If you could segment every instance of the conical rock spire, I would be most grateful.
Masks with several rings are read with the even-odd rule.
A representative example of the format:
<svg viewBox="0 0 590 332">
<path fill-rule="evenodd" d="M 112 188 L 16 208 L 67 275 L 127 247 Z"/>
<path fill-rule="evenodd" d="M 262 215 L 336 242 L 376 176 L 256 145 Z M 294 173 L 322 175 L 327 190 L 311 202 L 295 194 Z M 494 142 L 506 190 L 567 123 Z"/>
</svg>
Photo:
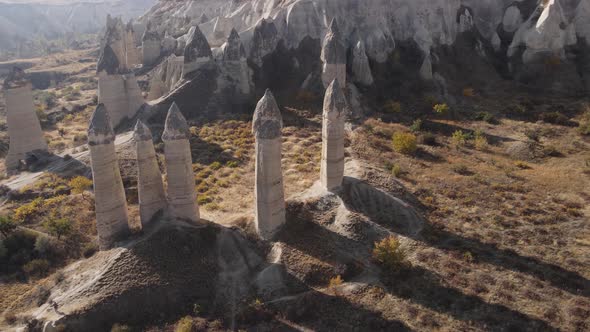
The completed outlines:
<svg viewBox="0 0 590 332">
<path fill-rule="evenodd" d="M 324 102 L 324 113 L 330 113 L 337 112 L 339 116 L 343 113 L 346 113 L 348 107 L 347 102 L 339 82 L 338 79 L 334 79 L 327 89 L 325 93 Z"/>
<path fill-rule="evenodd" d="M 188 37 L 186 46 L 184 52 L 184 62 L 187 63 L 197 60 L 200 58 L 212 58 L 212 53 L 211 48 L 205 36 L 202 32 L 197 25 L 196 25 L 191 28 L 192 32 Z"/>
<path fill-rule="evenodd" d="M 96 108 L 91 117 L 89 125 L 88 134 L 88 141 L 90 145 L 108 144 L 114 141 L 115 137 L 114 131 L 112 127 L 109 113 L 105 106 L 101 102 Z"/>
<path fill-rule="evenodd" d="M 266 139 L 271 139 L 279 137 L 281 134 L 281 130 L 283 126 L 282 117 L 275 99 L 271 91 L 267 89 L 263 97 L 259 101 L 255 110 L 253 118 L 253 132 L 257 138 Z"/>
<path fill-rule="evenodd" d="M 344 45 L 341 40 L 340 31 L 335 17 L 330 24 L 329 30 L 324 39 L 321 56 L 323 62 L 330 64 L 342 64 L 346 63 L 346 49 Z"/>
<path fill-rule="evenodd" d="M 148 126 L 145 124 L 140 120 L 138 120 L 134 128 L 134 139 L 138 141 L 145 141 L 152 140 L 152 134 Z"/>
<path fill-rule="evenodd" d="M 226 44 L 224 45 L 223 58 L 224 61 L 238 61 L 246 57 L 246 53 L 238 33 L 235 29 L 232 29 L 229 37 Z"/>
<path fill-rule="evenodd" d="M 188 124 L 185 118 L 180 111 L 176 103 L 173 103 L 170 108 L 167 115 L 165 123 L 165 128 L 162 137 L 163 141 L 169 140 L 173 140 L 188 139 L 190 136 L 190 132 Z"/>
</svg>

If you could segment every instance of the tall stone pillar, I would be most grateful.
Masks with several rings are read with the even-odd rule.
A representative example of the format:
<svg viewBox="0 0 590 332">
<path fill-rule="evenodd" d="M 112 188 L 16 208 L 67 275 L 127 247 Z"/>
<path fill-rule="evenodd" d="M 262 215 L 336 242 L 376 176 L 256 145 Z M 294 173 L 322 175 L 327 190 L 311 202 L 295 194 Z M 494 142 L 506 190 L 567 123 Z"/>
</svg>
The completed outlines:
<svg viewBox="0 0 590 332">
<path fill-rule="evenodd" d="M 18 171 L 21 160 L 24 160 L 27 153 L 37 150 L 47 150 L 47 145 L 38 119 L 34 107 L 31 83 L 25 78 L 24 70 L 14 67 L 6 79 L 3 86 L 6 108 L 8 133 L 9 137 L 9 149 L 5 161 L 8 174 L 13 174 Z"/>
<path fill-rule="evenodd" d="M 165 145 L 165 154 L 167 174 L 167 192 L 169 208 L 172 215 L 177 218 L 193 221 L 199 221 L 200 217 L 199 208 L 196 201 L 196 196 L 194 175 L 192 165 L 192 159 L 189 140 L 190 134 L 188 124 L 175 103 L 173 103 L 168 112 L 162 137 Z"/>
<path fill-rule="evenodd" d="M 238 33 L 235 29 L 232 29 L 227 41 L 222 47 L 223 54 L 222 58 L 224 67 L 231 76 L 233 78 L 237 81 L 237 88 L 240 93 L 245 94 L 250 94 L 250 70 L 247 63 L 246 53 Z"/>
<path fill-rule="evenodd" d="M 127 68 L 132 68 L 140 63 L 140 58 L 139 51 L 135 43 L 135 32 L 133 26 L 133 20 L 131 20 L 126 24 L 125 35 L 125 42 L 126 60 Z"/>
<path fill-rule="evenodd" d="M 329 30 L 324 39 L 322 47 L 321 58 L 323 63 L 322 70 L 322 79 L 325 89 L 329 86 L 334 79 L 338 79 L 342 87 L 346 86 L 347 79 L 346 74 L 346 48 L 342 41 L 336 19 L 333 19 L 330 25 Z"/>
<path fill-rule="evenodd" d="M 271 92 L 268 89 L 262 99 L 258 102 L 253 119 L 253 132 L 256 138 L 255 149 L 256 156 L 255 177 L 255 221 L 258 234 L 264 239 L 271 239 L 285 223 L 286 219 L 282 169 L 281 164 L 281 155 L 282 139 L 281 135 L 282 119 L 278 106 Z"/>
<path fill-rule="evenodd" d="M 138 119 L 134 131 L 134 137 L 136 144 L 138 171 L 138 189 L 140 216 L 142 227 L 147 226 L 158 212 L 163 211 L 167 205 L 162 178 L 155 151 L 152 139 L 152 134 L 149 128 Z"/>
<path fill-rule="evenodd" d="M 103 104 L 99 104 L 91 117 L 88 132 L 88 142 L 90 150 L 91 163 L 94 185 L 96 220 L 100 249 L 104 250 L 112 247 L 114 243 L 126 236 L 129 232 L 127 207 L 126 198 L 114 144 L 115 136 L 107 110 Z"/>
<path fill-rule="evenodd" d="M 345 97 L 339 84 L 338 80 L 334 80 L 327 89 L 324 100 L 323 111 L 322 140 L 322 148 L 320 174 L 320 179 L 323 187 L 329 190 L 333 190 L 341 186 L 344 173 L 344 149 L 345 119 L 348 107 Z"/>
</svg>

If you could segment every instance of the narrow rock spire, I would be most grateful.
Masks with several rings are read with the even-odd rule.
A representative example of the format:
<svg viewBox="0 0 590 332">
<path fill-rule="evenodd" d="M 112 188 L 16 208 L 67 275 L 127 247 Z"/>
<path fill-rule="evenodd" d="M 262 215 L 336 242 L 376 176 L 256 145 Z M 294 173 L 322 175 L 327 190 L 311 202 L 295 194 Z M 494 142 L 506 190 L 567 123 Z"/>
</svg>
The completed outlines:
<svg viewBox="0 0 590 332">
<path fill-rule="evenodd" d="M 165 152 L 167 175 L 167 193 L 170 211 L 173 217 L 184 219 L 196 222 L 200 220 L 199 209 L 196 200 L 197 197 L 195 189 L 194 175 L 192 165 L 192 159 L 189 138 L 190 134 L 188 124 L 175 103 L 173 103 L 169 110 L 166 120 L 164 132 L 162 136 L 165 146 Z"/>
<path fill-rule="evenodd" d="M 164 210 L 167 204 L 162 178 L 153 143 L 152 134 L 149 128 L 140 120 L 138 120 L 134 130 L 134 138 L 136 142 L 138 173 L 138 189 L 140 216 L 142 227 L 147 226 L 154 218 L 157 213 Z"/>
<path fill-rule="evenodd" d="M 369 62 L 363 41 L 359 40 L 353 50 L 352 71 L 355 81 L 363 85 L 368 86 L 373 84 L 374 80 L 371 70 Z"/>
<path fill-rule="evenodd" d="M 185 119 L 175 102 L 173 102 L 168 112 L 165 123 L 165 127 L 162 138 L 164 140 L 173 140 L 188 139 L 190 135 L 189 127 Z"/>
<path fill-rule="evenodd" d="M 249 56 L 251 60 L 259 66 L 262 66 L 262 60 L 264 56 L 274 51 L 278 43 L 278 32 L 273 21 L 267 20 L 264 18 L 258 22 L 254 29 L 251 41 Z"/>
<path fill-rule="evenodd" d="M 326 89 L 332 81 L 337 77 L 342 87 L 346 86 L 346 48 L 341 39 L 340 31 L 335 17 L 330 24 L 329 30 L 324 39 L 321 55 L 321 59 L 323 63 L 322 74 L 322 80 Z"/>
<path fill-rule="evenodd" d="M 326 91 L 323 109 L 322 142 L 322 150 L 320 174 L 320 179 L 323 187 L 329 190 L 333 190 L 341 186 L 344 173 L 344 152 L 345 118 L 348 111 L 348 106 L 344 94 L 336 78 L 330 85 Z"/>
<path fill-rule="evenodd" d="M 153 28 L 151 22 L 148 22 L 146 29 L 142 37 L 142 50 L 143 64 L 146 66 L 152 65 L 160 58 L 161 54 L 161 37 L 157 30 Z"/>
<path fill-rule="evenodd" d="M 107 109 L 103 104 L 99 104 L 91 117 L 88 134 L 91 164 L 94 185 L 96 220 L 100 249 L 104 250 L 110 248 L 116 242 L 126 236 L 129 232 L 127 206 L 124 188 L 120 173 L 114 142 L 115 137 Z"/>
<path fill-rule="evenodd" d="M 27 153 L 38 150 L 47 151 L 47 144 L 38 118 L 36 114 L 33 102 L 32 85 L 26 77 L 25 72 L 21 69 L 14 66 L 4 82 L 3 87 L 6 109 L 6 121 L 9 140 L 9 147 L 5 162 L 7 174 L 11 175 L 18 172 L 21 161 L 25 159 Z"/>
<path fill-rule="evenodd" d="M 273 139 L 281 135 L 281 131 L 283 124 L 281 114 L 275 99 L 270 89 L 267 89 L 263 97 L 258 102 L 253 118 L 253 132 L 257 138 L 266 139 Z"/>
<path fill-rule="evenodd" d="M 246 58 L 246 53 L 238 33 L 235 29 L 232 29 L 227 41 L 224 46 L 223 53 L 223 61 L 238 61 Z"/>
<path fill-rule="evenodd" d="M 112 128 L 110 116 L 104 104 L 100 103 L 97 107 L 93 113 L 90 120 L 88 132 L 88 141 L 90 145 L 94 145 L 107 144 L 114 142 L 115 136 L 113 128 Z"/>
<path fill-rule="evenodd" d="M 280 112 L 276 102 L 271 92 L 269 89 L 258 103 L 253 117 L 253 129 L 256 139 L 255 148 L 256 152 L 255 181 L 255 222 L 257 232 L 262 239 L 272 239 L 285 223 L 285 206 L 281 158 L 282 136 L 281 138 L 282 121 Z"/>
</svg>

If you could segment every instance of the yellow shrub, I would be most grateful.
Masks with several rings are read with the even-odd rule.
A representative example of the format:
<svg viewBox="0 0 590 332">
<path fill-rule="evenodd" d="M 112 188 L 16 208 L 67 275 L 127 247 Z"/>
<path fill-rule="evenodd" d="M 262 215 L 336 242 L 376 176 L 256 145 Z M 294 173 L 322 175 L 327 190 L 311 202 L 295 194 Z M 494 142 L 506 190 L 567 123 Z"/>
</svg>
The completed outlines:
<svg viewBox="0 0 590 332">
<path fill-rule="evenodd" d="M 386 272 L 395 272 L 408 265 L 407 256 L 399 241 L 395 236 L 392 235 L 376 243 L 373 252 L 373 259 L 380 265 L 381 265 Z"/>
<path fill-rule="evenodd" d="M 392 113 L 390 114 L 400 113 L 402 110 L 402 106 L 400 102 L 390 100 L 386 102 L 383 109 L 384 109 L 384 113 Z"/>
<path fill-rule="evenodd" d="M 43 204 L 43 198 L 37 198 L 29 203 L 21 206 L 16 209 L 14 213 L 15 219 L 22 222 L 27 222 L 31 221 L 34 217 L 38 215 Z"/>
<path fill-rule="evenodd" d="M 189 316 L 185 316 L 181 320 L 180 319 L 176 325 L 175 332 L 191 332 L 194 325 L 194 323 L 193 319 Z"/>
<path fill-rule="evenodd" d="M 433 109 L 435 113 L 439 115 L 443 115 L 447 113 L 448 112 L 450 108 L 449 107 L 446 103 L 442 104 L 438 104 L 434 105 Z"/>
<path fill-rule="evenodd" d="M 393 136 L 392 144 L 395 151 L 403 154 L 410 155 L 415 153 L 417 149 L 417 138 L 414 134 L 408 133 L 397 132 Z"/>
</svg>

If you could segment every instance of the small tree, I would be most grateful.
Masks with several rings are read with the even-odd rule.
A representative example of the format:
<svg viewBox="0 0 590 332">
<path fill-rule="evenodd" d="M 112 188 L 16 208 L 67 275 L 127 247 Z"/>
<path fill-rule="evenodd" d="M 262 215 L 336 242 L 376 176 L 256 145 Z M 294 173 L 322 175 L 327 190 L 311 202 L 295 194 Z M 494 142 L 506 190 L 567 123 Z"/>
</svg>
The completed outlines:
<svg viewBox="0 0 590 332">
<path fill-rule="evenodd" d="M 395 151 L 407 155 L 411 155 L 415 153 L 417 149 L 417 139 L 415 135 L 410 133 L 396 132 L 393 136 L 392 140 L 392 144 Z"/>
<path fill-rule="evenodd" d="M 63 218 L 59 219 L 52 219 L 48 221 L 44 224 L 45 228 L 53 235 L 57 237 L 58 241 L 62 236 L 66 236 L 72 233 L 73 229 L 73 223 L 68 219 Z"/>
<path fill-rule="evenodd" d="M 376 242 L 373 251 L 373 258 L 378 264 L 382 266 L 385 271 L 389 273 L 394 273 L 398 272 L 404 268 L 409 264 L 406 251 L 401 246 L 401 244 L 397 238 L 392 235 L 378 242 Z"/>
<path fill-rule="evenodd" d="M 18 226 L 16 222 L 11 217 L 7 216 L 0 216 L 0 233 L 6 238 L 13 232 L 16 230 Z"/>
<path fill-rule="evenodd" d="M 88 198 L 85 196 L 85 192 L 91 188 L 93 184 L 92 180 L 82 176 L 72 178 L 69 182 L 69 185 L 72 189 L 72 193 L 75 194 L 81 194 L 83 199 L 88 202 L 90 202 Z"/>
</svg>

